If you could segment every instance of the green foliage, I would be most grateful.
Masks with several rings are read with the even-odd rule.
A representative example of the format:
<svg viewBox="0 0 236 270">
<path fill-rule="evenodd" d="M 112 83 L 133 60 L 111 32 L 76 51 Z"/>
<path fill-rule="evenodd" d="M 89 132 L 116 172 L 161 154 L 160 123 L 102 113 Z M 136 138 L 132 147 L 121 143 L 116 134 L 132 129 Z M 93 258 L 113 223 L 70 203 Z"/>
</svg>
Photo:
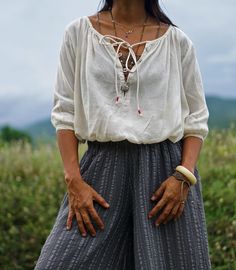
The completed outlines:
<svg viewBox="0 0 236 270">
<path fill-rule="evenodd" d="M 58 211 L 58 207 L 66 190 L 63 173 L 63 168 L 56 141 L 50 144 L 38 144 L 32 147 L 32 144 L 19 141 L 11 141 L 13 142 L 0 144 L 0 190 L 1 194 L 0 201 L 0 270 L 22 270 L 33 269 L 35 262 L 38 258 L 41 248 L 53 225 Z M 209 134 L 204 143 L 198 163 L 198 168 L 201 176 L 206 216 L 211 258 L 214 270 L 236 270 L 236 204 L 235 200 L 236 180 L 236 130 L 232 128 L 225 130 L 210 130 Z M 80 160 L 87 147 L 87 144 L 80 144 Z"/>
<path fill-rule="evenodd" d="M 0 155 L 1 159 L 0 166 L 1 183 L 0 181 L 1 200 L 0 204 L 1 210 L 0 222 L 2 231 L 0 242 L 0 269 L 32 269 L 33 262 L 51 226 L 56 213 L 56 206 L 59 202 L 64 190 L 62 174 L 59 169 L 61 165 L 55 149 L 47 145 L 42 145 L 40 148 L 33 151 L 31 145 L 19 141 L 7 145 L 6 143 L 0 150 Z"/>
<path fill-rule="evenodd" d="M 2 142 L 3 141 L 7 142 L 21 140 L 21 141 L 32 142 L 32 138 L 31 137 L 27 132 L 18 130 L 13 128 L 8 125 L 5 125 L 5 126 L 1 128 L 0 134 L 0 138 Z"/>
<path fill-rule="evenodd" d="M 214 265 L 213 270 L 236 270 L 236 197 L 235 193 L 236 189 L 236 130 L 232 124 L 231 128 L 223 130 L 211 130 L 204 144 L 198 164 L 200 173 L 202 178 L 203 194 L 207 223 L 209 237 L 211 257 Z"/>
</svg>

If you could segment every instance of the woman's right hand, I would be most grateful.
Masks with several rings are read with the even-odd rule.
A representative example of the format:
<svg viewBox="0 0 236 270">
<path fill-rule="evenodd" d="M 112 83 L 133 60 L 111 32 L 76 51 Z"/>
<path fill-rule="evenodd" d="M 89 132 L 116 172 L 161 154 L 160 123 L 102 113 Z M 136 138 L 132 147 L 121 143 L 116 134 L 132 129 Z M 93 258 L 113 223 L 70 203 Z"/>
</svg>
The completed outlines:
<svg viewBox="0 0 236 270">
<path fill-rule="evenodd" d="M 109 205 L 102 196 L 95 191 L 90 185 L 85 182 L 80 174 L 79 168 L 72 173 L 65 174 L 65 181 L 67 185 L 69 206 L 69 212 L 67 220 L 67 230 L 71 230 L 73 216 L 75 215 L 78 224 L 79 230 L 83 237 L 87 235 L 87 233 L 84 224 L 87 228 L 93 237 L 97 234 L 91 222 L 89 214 L 103 231 L 104 225 L 95 208 L 94 209 L 93 200 L 94 200 L 104 207 L 108 209 Z"/>
</svg>

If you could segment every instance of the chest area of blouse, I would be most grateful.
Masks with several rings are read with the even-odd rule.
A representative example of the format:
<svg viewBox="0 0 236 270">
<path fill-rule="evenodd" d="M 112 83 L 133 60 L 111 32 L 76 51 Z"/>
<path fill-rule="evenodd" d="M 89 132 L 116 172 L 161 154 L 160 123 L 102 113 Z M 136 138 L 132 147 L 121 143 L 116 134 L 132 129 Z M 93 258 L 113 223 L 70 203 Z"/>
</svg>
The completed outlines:
<svg viewBox="0 0 236 270">
<path fill-rule="evenodd" d="M 170 26 L 161 22 L 151 19 L 151 22 L 147 21 L 148 16 L 144 23 L 140 29 L 135 28 L 131 31 L 127 31 L 117 26 L 122 26 L 122 25 L 110 22 L 107 17 L 105 21 L 102 18 L 100 12 L 92 16 L 85 16 L 86 22 L 89 29 L 94 34 L 101 39 L 105 35 L 113 35 L 109 42 L 114 45 L 109 46 L 109 47 L 113 46 L 112 54 L 116 51 L 117 57 L 117 61 L 119 61 L 119 66 L 123 71 L 123 77 L 126 82 L 128 81 L 128 77 L 130 72 L 137 63 L 142 57 L 146 50 L 147 46 L 145 41 L 157 40 L 161 36 L 163 35 L 169 30 Z M 139 31 L 141 29 L 141 35 Z M 122 29 L 122 31 L 119 30 Z"/>
<path fill-rule="evenodd" d="M 141 55 L 135 55 L 133 59 L 131 53 L 128 58 L 128 53 L 121 50 L 116 54 L 115 48 L 110 45 L 99 44 L 99 38 L 92 33 L 90 33 L 91 35 L 84 51 L 80 53 L 85 55 L 83 63 L 82 69 L 87 72 L 87 78 L 89 79 L 112 83 L 115 79 L 115 71 L 116 69 L 117 80 L 120 81 L 130 83 L 136 81 L 138 76 L 148 82 L 154 82 L 161 79 L 163 80 L 169 73 L 171 68 L 174 68 L 175 63 L 179 62 L 177 53 L 175 52 L 175 48 L 166 42 L 158 42 L 146 43 L 143 51 Z"/>
<path fill-rule="evenodd" d="M 122 93 L 129 89 L 131 86 L 134 90 L 137 88 L 136 92 L 140 87 L 143 88 L 146 84 L 150 88 L 156 87 L 161 84 L 170 79 L 175 72 L 179 63 L 179 55 L 176 51 L 174 40 L 171 36 L 171 29 L 158 39 L 145 42 L 143 45 L 143 50 L 141 54 L 131 54 L 135 51 L 135 47 L 130 50 L 124 49 L 120 46 L 118 54 L 117 51 L 117 46 L 115 47 L 111 44 L 110 40 L 105 40 L 103 35 L 99 33 L 84 20 L 83 37 L 80 36 L 81 49 L 78 53 L 78 64 L 84 79 L 86 80 L 88 86 L 94 85 L 111 89 L 107 91 L 114 91 L 114 87 L 118 88 L 118 92 L 122 87 Z M 129 70 L 126 69 L 127 66 Z"/>
</svg>

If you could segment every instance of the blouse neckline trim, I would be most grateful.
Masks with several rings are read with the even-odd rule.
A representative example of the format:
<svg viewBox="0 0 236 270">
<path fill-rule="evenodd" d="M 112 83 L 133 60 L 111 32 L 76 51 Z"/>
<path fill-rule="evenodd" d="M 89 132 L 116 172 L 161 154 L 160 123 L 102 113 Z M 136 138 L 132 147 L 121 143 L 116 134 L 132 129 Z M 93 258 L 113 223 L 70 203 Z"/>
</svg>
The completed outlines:
<svg viewBox="0 0 236 270">
<path fill-rule="evenodd" d="M 165 33 L 161 36 L 155 39 L 151 40 L 145 40 L 135 43 L 131 44 L 127 41 L 121 38 L 108 34 L 104 35 L 97 31 L 90 20 L 88 16 L 82 17 L 85 19 L 89 30 L 91 30 L 99 39 L 99 44 L 110 45 L 104 48 L 110 53 L 115 55 L 111 55 L 114 61 L 113 63 L 115 72 L 115 78 L 116 100 L 116 104 L 120 103 L 120 94 L 118 88 L 119 87 L 117 77 L 118 72 L 117 69 L 122 67 L 118 57 L 119 50 L 122 45 L 129 49 L 128 60 L 131 55 L 135 63 L 135 69 L 132 67 L 130 70 L 127 64 L 127 59 L 126 62 L 126 69 L 130 72 L 136 72 L 137 74 L 136 98 L 138 115 L 143 117 L 139 103 L 139 87 L 140 89 L 139 82 L 139 64 L 149 50 L 149 46 L 155 46 L 152 44 L 157 44 L 166 38 L 169 34 L 172 29 L 172 25 L 169 26 Z M 144 42 L 145 46 L 140 58 L 137 60 L 134 52 L 133 47 L 137 45 Z M 126 85 L 130 76 L 128 75 L 127 81 L 124 82 Z M 114 46 L 118 46 L 119 49 L 115 50 Z M 109 40 L 113 40 L 112 44 Z M 117 62 L 120 64 L 117 67 Z M 108 41 L 105 41 L 107 37 Z M 154 52 L 154 50 L 151 51 Z"/>
<path fill-rule="evenodd" d="M 171 24 L 170 24 L 168 28 L 165 33 L 161 36 L 155 39 L 150 40 L 146 40 L 147 43 L 150 44 L 157 42 L 164 39 L 164 38 L 168 36 L 171 31 L 173 27 Z M 89 16 L 84 16 L 85 19 L 89 27 L 95 34 L 101 38 L 103 38 L 107 35 L 104 35 L 97 31 L 92 24 L 89 18 L 87 17 Z M 131 43 L 130 45 L 132 45 Z"/>
</svg>

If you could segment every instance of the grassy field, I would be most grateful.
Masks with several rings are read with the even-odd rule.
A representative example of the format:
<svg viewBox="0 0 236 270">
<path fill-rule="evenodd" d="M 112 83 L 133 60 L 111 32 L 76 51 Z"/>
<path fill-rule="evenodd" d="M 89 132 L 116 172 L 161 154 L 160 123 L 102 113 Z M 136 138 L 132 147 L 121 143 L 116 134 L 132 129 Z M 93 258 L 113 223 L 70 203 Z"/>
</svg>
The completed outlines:
<svg viewBox="0 0 236 270">
<path fill-rule="evenodd" d="M 32 269 L 42 246 L 55 220 L 59 205 L 66 190 L 63 174 L 62 164 L 56 144 L 42 144 L 33 147 L 29 144 L 23 144 L 19 142 L 8 144 L 0 144 L 0 227 L 1 231 L 0 238 L 0 269 L 5 270 L 25 270 Z M 199 171 L 201 176 L 207 223 L 211 259 L 214 270 L 236 270 L 236 199 L 236 129 L 231 129 L 219 131 L 215 130 L 210 131 L 208 136 L 204 143 L 198 165 Z M 88 145 L 85 144 L 80 147 L 80 159 Z"/>
<path fill-rule="evenodd" d="M 209 238 L 210 246 L 210 251 L 213 264 L 213 269 L 222 270 L 236 270 L 236 133 L 235 129 L 229 129 L 220 131 L 214 130 L 211 131 L 204 144 L 198 164 L 199 164 L 199 169 L 202 177 L 203 191 Z"/>
</svg>

